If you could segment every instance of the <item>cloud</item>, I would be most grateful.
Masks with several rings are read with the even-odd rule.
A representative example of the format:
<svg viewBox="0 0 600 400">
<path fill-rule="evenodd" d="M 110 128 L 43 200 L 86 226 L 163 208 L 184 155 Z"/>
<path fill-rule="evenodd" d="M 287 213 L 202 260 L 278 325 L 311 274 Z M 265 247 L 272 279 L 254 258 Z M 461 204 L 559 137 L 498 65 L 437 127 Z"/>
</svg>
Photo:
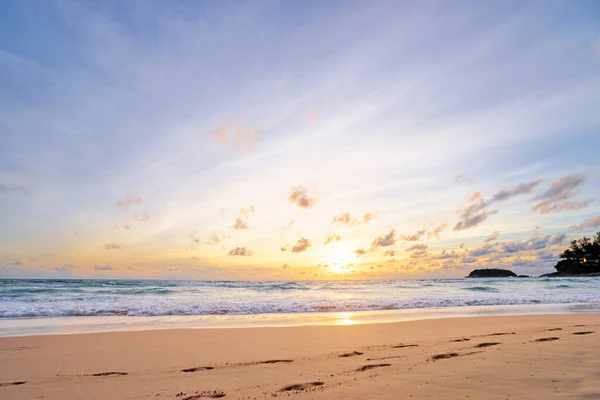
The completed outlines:
<svg viewBox="0 0 600 400">
<path fill-rule="evenodd" d="M 426 234 L 426 230 L 423 229 L 418 231 L 413 234 L 409 235 L 401 235 L 401 238 L 406 241 L 419 241 L 423 235 L 424 236 Z"/>
<path fill-rule="evenodd" d="M 576 210 L 587 207 L 591 200 L 573 203 L 566 200 L 577 194 L 577 190 L 585 180 L 584 175 L 570 175 L 552 181 L 549 188 L 545 190 L 542 194 L 536 196 L 531 200 L 540 201 L 532 207 L 532 211 L 538 211 L 542 214 L 565 211 Z"/>
<path fill-rule="evenodd" d="M 283 252 L 287 251 L 290 247 L 289 245 L 284 245 L 286 246 L 282 246 L 281 245 L 280 250 Z"/>
<path fill-rule="evenodd" d="M 556 260 L 556 262 L 559 258 L 558 255 L 552 252 L 553 251 L 541 250 L 543 251 L 538 251 L 536 254 L 537 259 L 540 260 Z"/>
<path fill-rule="evenodd" d="M 460 173 L 456 175 L 455 179 L 455 183 L 460 183 L 462 181 L 467 179 L 468 177 L 466 173 Z"/>
<path fill-rule="evenodd" d="M 484 243 L 487 243 L 496 240 L 499 236 L 499 232 L 497 231 L 495 231 L 487 237 L 484 241 Z"/>
<path fill-rule="evenodd" d="M 360 257 L 366 254 L 367 252 L 368 251 L 362 248 L 358 248 L 360 249 L 355 250 L 354 253 L 357 257 Z"/>
<path fill-rule="evenodd" d="M 527 183 L 521 183 L 516 186 L 511 188 L 507 187 L 504 188 L 492 196 L 491 202 L 495 202 L 507 200 L 515 196 L 521 195 L 529 193 L 542 182 L 542 179 L 531 180 L 531 181 Z"/>
<path fill-rule="evenodd" d="M 396 255 L 396 251 L 392 250 L 387 250 L 384 252 L 384 256 L 387 257 L 394 257 Z"/>
<path fill-rule="evenodd" d="M 0 193 L 7 194 L 22 194 L 26 195 L 30 193 L 29 192 L 28 189 L 23 186 L 17 185 L 12 185 L 0 184 Z"/>
<path fill-rule="evenodd" d="M 372 248 L 383 247 L 391 246 L 397 243 L 398 239 L 397 236 L 396 231 L 397 230 L 393 229 L 389 232 L 390 233 L 384 234 L 374 239 L 372 243 Z"/>
<path fill-rule="evenodd" d="M 287 228 L 289 229 L 294 225 L 295 221 L 296 220 L 292 220 L 287 224 Z"/>
<path fill-rule="evenodd" d="M 425 250 L 428 248 L 428 245 L 424 244 L 415 244 L 405 249 L 405 251 Z"/>
<path fill-rule="evenodd" d="M 249 213 L 253 213 L 255 212 L 254 205 L 253 207 L 252 205 L 247 208 L 243 208 L 243 206 L 240 210 L 240 215 L 245 216 L 243 217 L 248 217 Z"/>
<path fill-rule="evenodd" d="M 563 234 L 559 234 L 555 235 L 550 235 L 538 236 L 527 239 L 490 243 L 486 243 L 473 249 L 468 252 L 468 255 L 474 257 L 478 257 L 491 254 L 501 255 L 512 254 L 521 252 L 541 250 L 552 246 L 563 244 L 567 236 Z"/>
<path fill-rule="evenodd" d="M 363 219 L 363 223 L 367 223 L 369 222 L 377 216 L 377 213 L 369 212 L 365 214 L 364 213 Z"/>
<path fill-rule="evenodd" d="M 417 259 L 423 258 L 427 258 L 429 255 L 429 254 L 426 249 L 416 249 L 410 254 L 410 258 Z"/>
<path fill-rule="evenodd" d="M 332 222 L 340 225 L 344 224 L 350 226 L 354 226 L 360 224 L 365 224 L 369 222 L 378 215 L 377 213 L 371 212 L 364 214 L 362 218 L 358 219 L 351 216 L 350 212 L 346 212 L 340 214 L 333 217 Z"/>
<path fill-rule="evenodd" d="M 280 265 L 282 266 L 280 267 L 286 269 L 284 268 L 289 268 L 291 267 L 287 264 L 282 264 L 284 265 Z"/>
<path fill-rule="evenodd" d="M 107 250 L 123 249 L 123 245 L 118 243 L 108 243 L 104 245 L 104 249 Z"/>
<path fill-rule="evenodd" d="M 539 210 L 541 214 L 546 214 L 554 212 L 571 211 L 582 209 L 587 207 L 594 199 L 589 200 L 584 202 L 575 202 L 565 201 L 561 203 L 552 204 L 552 203 L 547 201 L 539 203 L 532 208 L 533 212 Z"/>
<path fill-rule="evenodd" d="M 335 233 L 332 234 L 328 234 L 324 243 L 326 245 L 332 242 L 337 241 L 339 241 L 343 238 Z"/>
<path fill-rule="evenodd" d="M 440 240 L 440 233 L 448 227 L 448 224 L 446 223 L 442 223 L 442 224 L 436 227 L 431 231 L 427 233 L 427 235 L 428 239 L 433 238 Z"/>
<path fill-rule="evenodd" d="M 217 130 L 213 131 L 213 135 L 219 143 L 227 147 L 238 151 L 251 150 L 256 144 L 256 137 L 260 130 L 256 129 L 251 129 L 244 126 L 240 118 L 236 118 L 232 120 L 223 121 Z"/>
<path fill-rule="evenodd" d="M 226 236 L 215 231 L 210 234 L 206 243 L 212 245 L 217 245 L 221 244 L 226 237 Z"/>
<path fill-rule="evenodd" d="M 309 239 L 302 237 L 302 238 L 298 240 L 296 244 L 292 247 L 291 251 L 297 253 L 305 251 L 310 247 L 311 247 L 311 243 Z"/>
<path fill-rule="evenodd" d="M 22 262 L 20 260 L 16 260 L 14 261 L 5 263 L 6 266 L 13 267 L 17 267 L 22 265 Z"/>
<path fill-rule="evenodd" d="M 113 270 L 116 268 L 114 268 L 109 265 L 94 265 L 94 270 L 99 271 L 104 271 Z"/>
<path fill-rule="evenodd" d="M 595 217 L 584 220 L 581 224 L 573 226 L 573 228 L 579 229 L 594 228 L 599 227 L 600 225 L 600 216 Z"/>
<path fill-rule="evenodd" d="M 246 229 L 248 228 L 248 224 L 242 219 L 243 218 L 237 217 L 235 222 L 233 226 L 233 228 L 237 230 Z"/>
<path fill-rule="evenodd" d="M 333 217 L 332 223 L 343 224 L 348 224 L 349 226 L 353 220 L 349 212 L 345 212 L 345 213 L 340 214 Z"/>
<path fill-rule="evenodd" d="M 189 234 L 188 235 L 188 236 L 193 243 L 199 243 L 200 241 L 200 239 L 198 235 L 196 230 L 195 230 Z"/>
<path fill-rule="evenodd" d="M 448 252 L 445 248 L 440 254 L 433 256 L 432 255 L 432 259 L 440 260 L 449 259 L 453 259 L 460 258 L 460 255 L 453 250 L 454 251 Z"/>
<path fill-rule="evenodd" d="M 300 185 L 293 188 L 290 193 L 288 198 L 290 202 L 296 204 L 300 207 L 306 209 L 311 208 L 315 204 L 316 198 L 312 198 L 308 196 L 308 191 L 305 187 Z"/>
<path fill-rule="evenodd" d="M 452 230 L 457 231 L 468 229 L 476 226 L 485 221 L 488 217 L 496 212 L 495 210 L 490 211 L 485 209 L 491 203 L 484 201 L 484 200 L 480 192 L 476 192 L 468 199 L 466 208 L 460 213 L 460 219 Z"/>
<path fill-rule="evenodd" d="M 251 250 L 246 248 L 247 247 L 235 247 L 235 248 L 230 251 L 229 251 L 228 255 L 231 256 L 250 256 L 252 255 L 252 251 Z"/>
<path fill-rule="evenodd" d="M 123 199 L 116 202 L 117 207 L 128 208 L 133 205 L 138 205 L 142 203 L 142 198 L 138 196 L 132 196 L 128 195 Z"/>
<path fill-rule="evenodd" d="M 143 212 L 133 214 L 133 218 L 136 220 L 142 221 L 146 221 L 150 218 L 149 214 L 145 211 L 141 211 Z"/>
</svg>

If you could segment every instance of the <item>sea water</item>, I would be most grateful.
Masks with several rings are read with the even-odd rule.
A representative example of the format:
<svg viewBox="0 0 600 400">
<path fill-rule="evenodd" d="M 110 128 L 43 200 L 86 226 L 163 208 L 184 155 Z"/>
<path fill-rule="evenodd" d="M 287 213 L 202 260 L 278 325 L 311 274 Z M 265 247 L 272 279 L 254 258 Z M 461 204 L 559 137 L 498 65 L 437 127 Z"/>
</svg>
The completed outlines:
<svg viewBox="0 0 600 400">
<path fill-rule="evenodd" d="M 30 280 L 8 279 L 0 280 L 0 335 L 89 332 L 119 330 L 212 326 L 283 325 L 338 323 L 380 322 L 449 316 L 567 312 L 598 312 L 600 308 L 600 278 L 492 278 L 488 279 L 446 279 L 367 281 L 204 281 L 114 280 Z"/>
</svg>

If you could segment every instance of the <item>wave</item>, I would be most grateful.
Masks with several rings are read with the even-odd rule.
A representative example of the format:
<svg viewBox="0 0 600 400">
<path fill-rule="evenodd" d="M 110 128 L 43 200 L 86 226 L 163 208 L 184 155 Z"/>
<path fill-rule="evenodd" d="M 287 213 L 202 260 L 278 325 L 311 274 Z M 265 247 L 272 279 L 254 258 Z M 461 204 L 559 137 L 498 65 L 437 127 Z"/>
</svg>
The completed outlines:
<svg viewBox="0 0 600 400">
<path fill-rule="evenodd" d="M 447 279 L 441 280 L 292 282 L 288 281 L 131 281 L 109 280 L 0 280 L 0 318 L 22 318 L 78 316 L 121 316 L 234 315 L 346 311 L 365 311 L 488 305 L 595 303 L 600 303 L 600 279 L 549 278 L 530 280 L 488 279 L 483 280 Z"/>
</svg>

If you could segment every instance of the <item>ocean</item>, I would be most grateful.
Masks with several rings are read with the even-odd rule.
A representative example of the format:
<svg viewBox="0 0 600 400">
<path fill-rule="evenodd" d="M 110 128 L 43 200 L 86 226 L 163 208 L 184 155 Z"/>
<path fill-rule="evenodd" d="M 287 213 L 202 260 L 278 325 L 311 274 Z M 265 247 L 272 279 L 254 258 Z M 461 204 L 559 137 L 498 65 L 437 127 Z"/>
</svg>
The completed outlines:
<svg viewBox="0 0 600 400">
<path fill-rule="evenodd" d="M 0 336 L 52 333 L 66 333 L 204 326 L 288 325 L 330 323 L 352 323 L 415 319 L 441 316 L 599 311 L 600 303 L 600 278 L 494 278 L 490 279 L 435 279 L 378 281 L 199 281 L 133 280 L 28 280 L 6 279 L 0 280 Z"/>
</svg>

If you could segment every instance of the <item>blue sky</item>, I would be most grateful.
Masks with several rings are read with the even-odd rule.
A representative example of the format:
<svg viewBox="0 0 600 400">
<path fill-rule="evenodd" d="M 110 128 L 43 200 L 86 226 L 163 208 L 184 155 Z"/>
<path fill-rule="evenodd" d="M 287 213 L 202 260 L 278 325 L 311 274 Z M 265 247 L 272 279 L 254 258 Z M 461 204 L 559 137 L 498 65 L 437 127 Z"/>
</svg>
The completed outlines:
<svg viewBox="0 0 600 400">
<path fill-rule="evenodd" d="M 600 6 L 596 1 L 492 2 L 232 1 L 158 2 L 4 1 L 0 9 L 0 276 L 147 277 L 210 279 L 302 279 L 461 276 L 474 266 L 502 266 L 533 274 L 549 270 L 568 239 L 600 230 L 600 164 L 598 154 L 600 143 Z M 529 184 L 504 201 L 491 201 L 495 193 Z M 280 250 L 304 242 L 311 245 L 297 252 Z M 344 223 L 333 223 L 334 216 L 351 213 Z M 325 245 L 325 238 L 334 233 L 342 238 Z M 465 218 L 470 220 L 466 229 L 453 229 Z M 388 234 L 385 247 L 372 245 Z M 426 231 L 414 241 L 404 239 L 421 231 Z M 488 243 L 482 241 L 497 231 L 499 236 Z M 548 200 L 545 208 L 531 209 Z M 366 212 L 376 216 L 364 222 Z"/>
</svg>

